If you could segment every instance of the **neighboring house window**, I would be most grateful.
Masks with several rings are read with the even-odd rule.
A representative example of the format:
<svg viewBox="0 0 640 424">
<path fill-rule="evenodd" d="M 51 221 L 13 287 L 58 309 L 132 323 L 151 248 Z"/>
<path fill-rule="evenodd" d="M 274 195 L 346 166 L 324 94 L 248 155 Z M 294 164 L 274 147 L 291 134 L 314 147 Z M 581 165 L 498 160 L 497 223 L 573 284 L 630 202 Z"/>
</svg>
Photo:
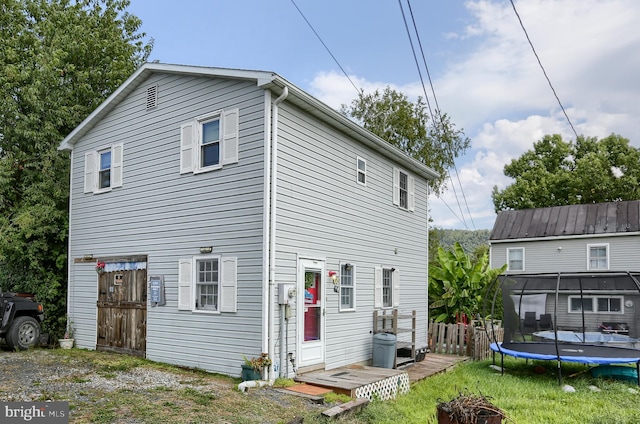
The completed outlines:
<svg viewBox="0 0 640 424">
<path fill-rule="evenodd" d="M 340 311 L 355 310 L 355 265 L 347 263 L 341 265 L 340 280 Z"/>
<path fill-rule="evenodd" d="M 123 144 L 120 143 L 94 151 L 86 152 L 85 157 L 84 182 L 84 193 L 100 193 L 110 191 L 114 188 L 121 187 L 123 182 Z"/>
<path fill-rule="evenodd" d="M 605 270 L 609 269 L 608 252 L 608 244 L 601 244 L 597 245 L 587 245 L 588 259 L 588 270 Z"/>
<path fill-rule="evenodd" d="M 357 181 L 359 184 L 366 185 L 366 177 L 367 167 L 366 160 L 363 159 L 359 157 L 357 157 Z"/>
<path fill-rule="evenodd" d="M 376 267 L 374 271 L 374 305 L 378 308 L 383 308 L 398 307 L 400 298 L 399 287 L 399 272 L 397 268 L 380 267 Z"/>
<path fill-rule="evenodd" d="M 569 296 L 569 313 L 582 313 L 583 311 L 586 313 L 606 313 L 623 314 L 623 310 L 624 296 Z"/>
<path fill-rule="evenodd" d="M 525 265 L 524 248 L 507 248 L 508 264 L 508 271 L 525 271 Z"/>
<path fill-rule="evenodd" d="M 399 168 L 393 168 L 393 204 L 402 209 L 413 211 L 415 210 L 415 178 Z"/>
<path fill-rule="evenodd" d="M 206 172 L 222 168 L 225 165 L 238 162 L 239 129 L 239 109 L 221 110 L 195 119 L 181 125 L 180 132 L 180 174 Z"/>
<path fill-rule="evenodd" d="M 184 310 L 202 312 L 237 312 L 237 279 L 236 258 L 213 255 L 200 255 L 179 260 L 178 283 L 178 310 Z"/>
</svg>

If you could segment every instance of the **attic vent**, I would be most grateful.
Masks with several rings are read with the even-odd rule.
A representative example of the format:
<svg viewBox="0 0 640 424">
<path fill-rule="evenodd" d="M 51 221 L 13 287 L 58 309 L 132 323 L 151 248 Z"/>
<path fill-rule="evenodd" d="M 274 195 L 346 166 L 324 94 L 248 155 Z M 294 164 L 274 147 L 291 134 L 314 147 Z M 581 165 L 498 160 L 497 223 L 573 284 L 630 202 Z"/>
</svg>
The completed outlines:
<svg viewBox="0 0 640 424">
<path fill-rule="evenodd" d="M 149 110 L 155 108 L 157 105 L 157 99 L 158 87 L 159 86 L 155 85 L 147 88 L 146 105 L 146 109 Z"/>
</svg>

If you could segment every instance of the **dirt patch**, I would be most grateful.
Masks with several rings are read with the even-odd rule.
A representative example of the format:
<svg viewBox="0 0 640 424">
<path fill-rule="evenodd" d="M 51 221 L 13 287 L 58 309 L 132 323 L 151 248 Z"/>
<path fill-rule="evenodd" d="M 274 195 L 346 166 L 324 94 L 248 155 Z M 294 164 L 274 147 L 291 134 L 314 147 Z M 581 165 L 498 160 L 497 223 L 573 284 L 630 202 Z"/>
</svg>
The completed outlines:
<svg viewBox="0 0 640 424">
<path fill-rule="evenodd" d="M 305 398 L 288 394 L 270 388 L 252 389 L 247 393 L 242 393 L 236 389 L 240 380 L 196 370 L 183 369 L 155 363 L 131 356 L 83 350 L 37 349 L 23 352 L 0 351 L 0 401 L 68 401 L 70 406 L 70 423 L 284 423 L 303 417 L 305 423 L 324 422 L 318 415 L 332 405 L 319 405 Z"/>
</svg>

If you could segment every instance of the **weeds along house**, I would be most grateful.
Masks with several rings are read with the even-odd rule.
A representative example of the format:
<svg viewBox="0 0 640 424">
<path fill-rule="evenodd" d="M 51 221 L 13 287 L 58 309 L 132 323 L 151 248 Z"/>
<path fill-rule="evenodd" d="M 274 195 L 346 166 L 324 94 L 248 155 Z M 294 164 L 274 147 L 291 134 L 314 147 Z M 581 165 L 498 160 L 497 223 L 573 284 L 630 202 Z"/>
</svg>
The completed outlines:
<svg viewBox="0 0 640 424">
<path fill-rule="evenodd" d="M 427 183 L 435 173 L 272 72 L 147 63 L 139 69 L 62 142 L 59 149 L 71 152 L 68 312 L 78 347 L 133 353 L 153 360 L 239 376 L 242 356 L 253 357 L 266 352 L 273 360 L 272 377 L 318 368 L 330 369 L 354 363 L 368 363 L 372 354 L 372 311 L 395 308 L 417 311 L 417 343 L 427 345 Z"/>
</svg>

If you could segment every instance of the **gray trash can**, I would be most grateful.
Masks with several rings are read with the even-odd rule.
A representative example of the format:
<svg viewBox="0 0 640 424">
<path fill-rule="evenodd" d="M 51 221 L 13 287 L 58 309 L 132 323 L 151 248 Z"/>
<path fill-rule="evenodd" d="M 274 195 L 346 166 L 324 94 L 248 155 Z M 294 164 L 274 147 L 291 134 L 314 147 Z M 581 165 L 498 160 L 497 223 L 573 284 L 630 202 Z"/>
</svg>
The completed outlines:
<svg viewBox="0 0 640 424">
<path fill-rule="evenodd" d="M 396 346 L 397 338 L 395 335 L 386 333 L 379 333 L 373 335 L 373 367 L 389 368 L 393 368 L 396 355 Z"/>
</svg>

